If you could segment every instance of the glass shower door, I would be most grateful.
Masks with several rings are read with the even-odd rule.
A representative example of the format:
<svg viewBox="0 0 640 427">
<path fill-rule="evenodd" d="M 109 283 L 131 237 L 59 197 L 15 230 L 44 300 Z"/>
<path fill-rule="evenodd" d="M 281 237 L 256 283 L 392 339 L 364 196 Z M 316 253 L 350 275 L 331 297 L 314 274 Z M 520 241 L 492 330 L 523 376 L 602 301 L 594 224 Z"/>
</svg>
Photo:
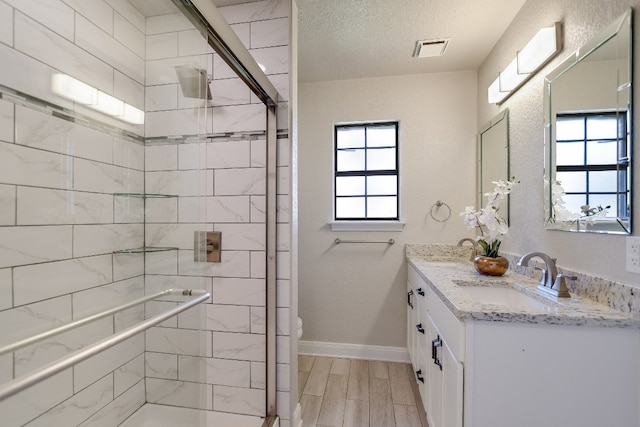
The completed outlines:
<svg viewBox="0 0 640 427">
<path fill-rule="evenodd" d="M 270 383 L 273 398 L 267 399 L 267 370 L 275 372 L 275 202 L 275 100 L 267 109 L 264 96 L 257 96 L 209 45 L 206 32 L 185 15 L 184 1 L 69 1 L 48 3 L 45 9 L 39 0 L 0 0 L 0 283 L 0 348 L 7 344 L 166 289 L 202 290 L 213 293 L 212 299 L 49 378 L 15 396 L 0 401 L 0 415 L 7 426 L 137 425 L 155 419 L 167 423 L 177 414 L 195 425 L 261 423 L 260 417 L 275 413 L 275 378 Z M 0 386 L 178 305 L 186 296 L 166 296 L 110 314 L 96 321 L 27 348 L 0 355 Z M 270 33 L 271 24 L 288 25 L 280 1 L 275 9 L 260 2 L 232 10 L 243 21 L 232 24 L 241 40 L 261 46 L 257 33 Z M 221 234 L 220 262 L 201 262 L 199 253 L 217 249 L 196 237 L 211 230 Z M 288 346 L 288 329 L 279 331 L 278 345 Z M 286 352 L 279 364 L 282 375 L 289 366 Z M 286 321 L 287 308 L 278 311 Z M 277 198 L 286 207 L 284 194 Z"/>
<path fill-rule="evenodd" d="M 197 261 L 206 250 L 206 242 L 199 238 L 200 232 L 209 231 L 205 223 L 207 197 L 212 191 L 211 173 L 206 170 L 207 113 L 211 105 L 211 88 L 213 53 L 202 32 L 171 2 L 139 2 L 132 0 L 131 4 L 145 16 L 145 99 L 146 113 L 145 136 L 145 243 L 148 249 L 145 255 L 145 293 L 172 288 L 212 291 L 212 277 L 207 272 L 213 264 Z M 204 424 L 205 415 L 193 410 L 213 411 L 212 376 L 207 377 L 208 361 L 212 356 L 212 331 L 207 326 L 212 300 L 146 331 L 145 336 L 145 405 L 127 425 L 135 425 L 139 418 L 144 422 L 162 423 L 164 419 L 171 419 L 179 407 L 182 417 L 191 417 L 194 426 Z M 145 316 L 150 317 L 180 302 L 181 297 L 147 303 Z"/>
</svg>

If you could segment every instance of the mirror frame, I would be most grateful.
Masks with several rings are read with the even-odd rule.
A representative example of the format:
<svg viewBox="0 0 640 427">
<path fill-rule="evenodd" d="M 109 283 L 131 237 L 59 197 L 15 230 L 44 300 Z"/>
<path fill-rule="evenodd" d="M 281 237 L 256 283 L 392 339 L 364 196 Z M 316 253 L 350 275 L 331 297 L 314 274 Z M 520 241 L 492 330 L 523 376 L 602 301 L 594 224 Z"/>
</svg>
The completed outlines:
<svg viewBox="0 0 640 427">
<path fill-rule="evenodd" d="M 557 79 L 564 75 L 603 45 L 623 31 L 629 31 L 629 42 L 627 46 L 628 63 L 628 81 L 618 84 L 618 93 L 624 90 L 629 92 L 627 105 L 617 105 L 617 110 L 625 110 L 627 114 L 627 142 L 629 155 L 628 178 L 629 182 L 633 183 L 633 92 L 633 32 L 632 9 L 628 9 L 625 13 L 603 29 L 593 38 L 562 62 L 550 73 L 545 78 L 544 102 L 545 148 L 544 201 L 545 229 L 579 232 L 587 232 L 613 234 L 631 234 L 631 230 L 633 211 L 633 184 L 630 184 L 628 199 L 630 208 L 629 219 L 624 221 L 617 217 L 614 219 L 610 217 L 605 221 L 579 219 L 557 220 L 554 216 L 553 203 L 554 199 L 553 188 L 556 183 L 555 176 L 555 119 L 552 105 L 552 88 Z M 617 229 L 610 229 L 609 225 L 615 222 Z"/>
<path fill-rule="evenodd" d="M 479 209 L 485 204 L 485 193 L 493 191 L 495 186 L 491 184 L 492 181 L 499 180 L 508 180 L 510 176 L 510 151 L 509 128 L 509 111 L 507 107 L 479 129 L 477 149 L 477 175 L 476 202 Z M 504 153 L 504 176 L 495 177 L 494 179 L 488 179 L 489 182 L 483 184 L 483 159 L 487 156 L 484 154 L 492 154 L 497 152 L 485 153 L 485 141 L 488 134 L 492 131 L 497 130 L 499 125 L 505 125 L 504 140 L 505 144 L 501 152 L 496 154 Z M 502 208 L 504 213 L 503 217 L 509 222 L 509 197 L 507 197 Z"/>
</svg>

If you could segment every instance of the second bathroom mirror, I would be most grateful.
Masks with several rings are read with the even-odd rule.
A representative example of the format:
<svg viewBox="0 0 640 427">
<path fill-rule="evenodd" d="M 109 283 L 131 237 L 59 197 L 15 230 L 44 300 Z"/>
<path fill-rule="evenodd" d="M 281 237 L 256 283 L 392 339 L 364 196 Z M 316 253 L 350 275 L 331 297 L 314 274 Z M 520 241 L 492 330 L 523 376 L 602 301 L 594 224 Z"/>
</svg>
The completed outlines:
<svg viewBox="0 0 640 427">
<path fill-rule="evenodd" d="M 495 187 L 494 181 L 505 180 L 509 179 L 509 140 L 508 109 L 505 109 L 497 115 L 490 121 L 480 128 L 478 137 L 477 170 L 477 203 L 479 209 L 486 204 L 486 199 L 485 194 L 493 191 Z M 504 218 L 509 219 L 508 197 L 503 205 L 500 209 Z"/>
</svg>

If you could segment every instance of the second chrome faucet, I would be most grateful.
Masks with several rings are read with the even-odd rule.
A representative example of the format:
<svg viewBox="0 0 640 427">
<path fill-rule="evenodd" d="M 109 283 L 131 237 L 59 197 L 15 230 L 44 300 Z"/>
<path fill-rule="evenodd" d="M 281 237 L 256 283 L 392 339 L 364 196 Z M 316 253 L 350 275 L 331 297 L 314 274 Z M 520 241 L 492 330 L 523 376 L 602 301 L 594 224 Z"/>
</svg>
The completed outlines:
<svg viewBox="0 0 640 427">
<path fill-rule="evenodd" d="M 470 238 L 464 238 L 460 240 L 459 240 L 457 244 L 458 246 L 462 246 L 464 242 L 469 242 L 472 244 L 473 248 L 472 253 L 470 259 L 472 261 L 474 261 L 474 259 L 479 253 L 478 242 Z"/>
</svg>

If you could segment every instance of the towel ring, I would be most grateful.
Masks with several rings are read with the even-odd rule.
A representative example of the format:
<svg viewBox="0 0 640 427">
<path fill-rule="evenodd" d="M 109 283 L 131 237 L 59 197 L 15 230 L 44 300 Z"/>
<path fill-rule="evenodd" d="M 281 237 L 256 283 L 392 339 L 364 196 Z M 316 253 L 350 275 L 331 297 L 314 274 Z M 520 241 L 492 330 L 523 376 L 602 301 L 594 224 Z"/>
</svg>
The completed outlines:
<svg viewBox="0 0 640 427">
<path fill-rule="evenodd" d="M 435 221 L 440 222 L 445 222 L 450 218 L 451 214 L 451 209 L 448 204 L 440 200 L 437 200 L 435 204 L 431 207 L 430 211 L 430 215 Z M 448 211 L 446 215 L 446 218 L 442 219 L 439 219 L 435 217 L 434 212 L 434 207 L 436 210 L 441 207 L 443 206 L 444 206 L 446 207 Z"/>
</svg>

